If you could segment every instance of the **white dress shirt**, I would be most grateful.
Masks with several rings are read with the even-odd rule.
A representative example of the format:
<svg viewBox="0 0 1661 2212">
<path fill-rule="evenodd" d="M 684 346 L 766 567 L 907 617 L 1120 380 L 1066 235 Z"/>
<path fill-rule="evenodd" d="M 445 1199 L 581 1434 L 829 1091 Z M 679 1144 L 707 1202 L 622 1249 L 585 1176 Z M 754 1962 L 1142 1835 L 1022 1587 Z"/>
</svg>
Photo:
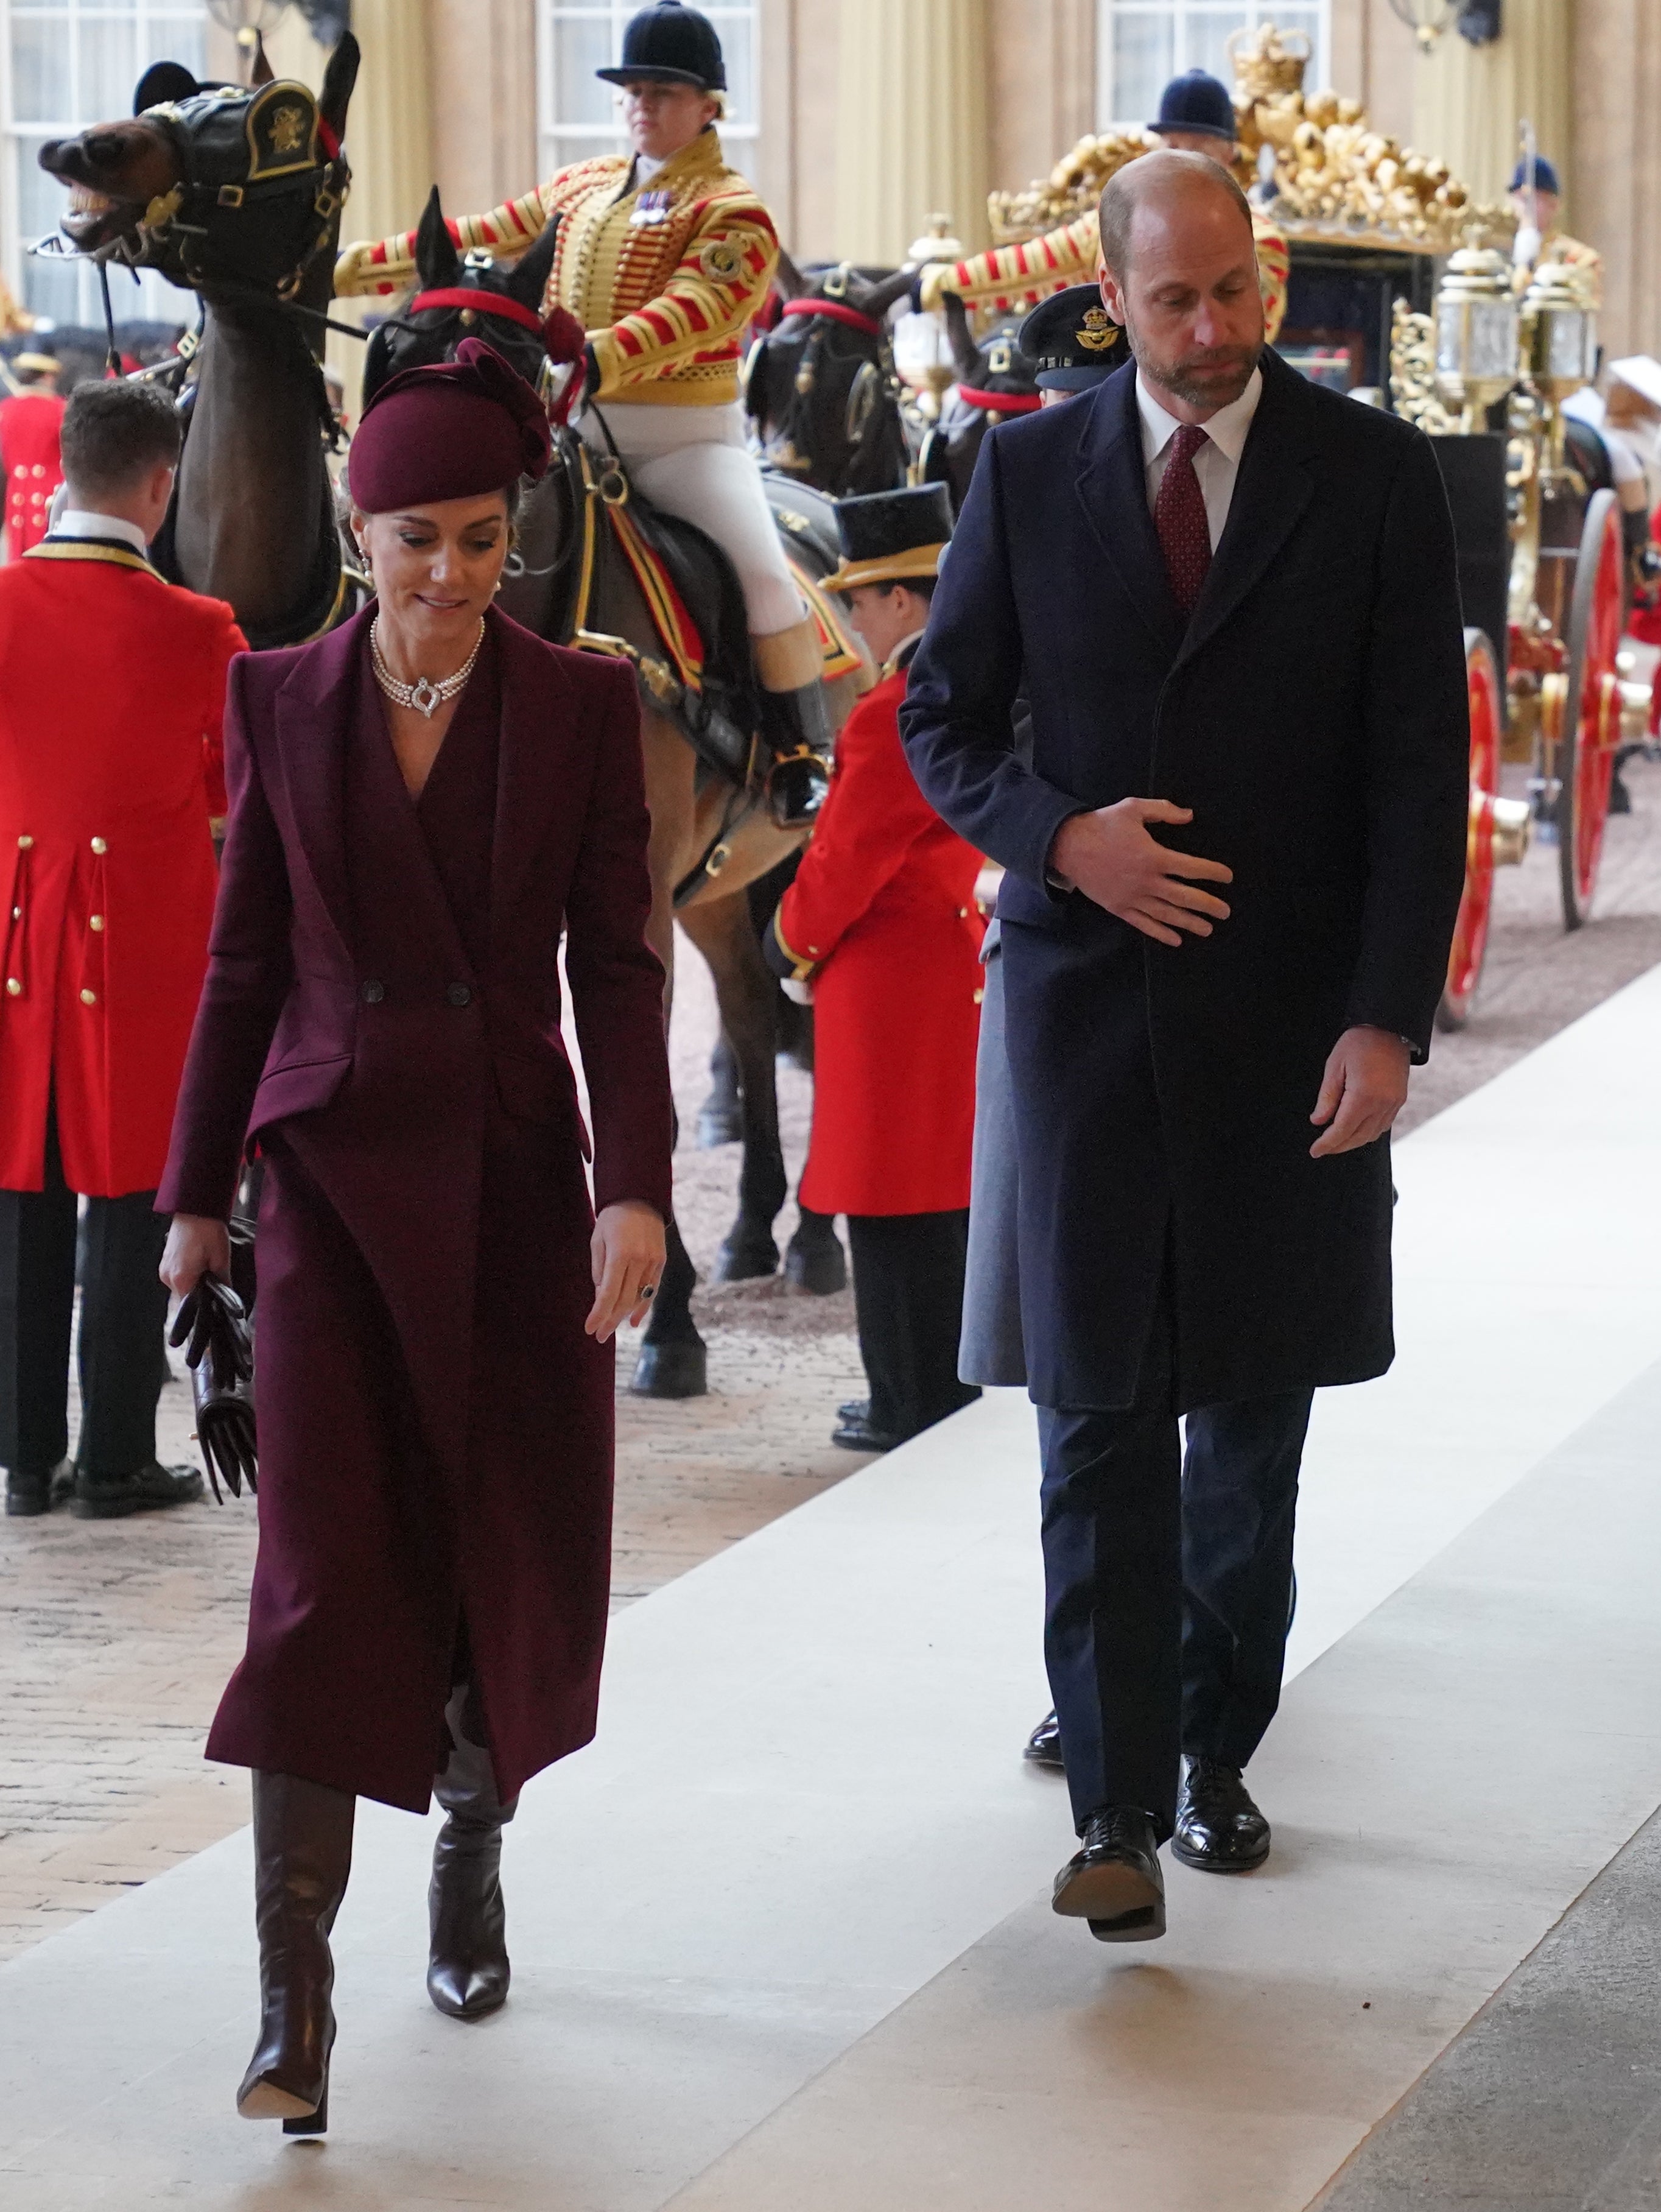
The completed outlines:
<svg viewBox="0 0 1661 2212">
<path fill-rule="evenodd" d="M 1262 392 L 1262 374 L 1258 368 L 1239 398 L 1215 413 L 1202 425 L 1208 440 L 1194 454 L 1193 465 L 1205 507 L 1212 550 L 1215 550 L 1228 519 L 1242 453 Z M 1169 458 L 1171 443 L 1181 424 L 1151 393 L 1139 370 L 1135 388 L 1141 423 L 1146 487 L 1150 512 L 1154 508 Z"/>
<path fill-rule="evenodd" d="M 140 527 L 124 518 L 69 507 L 49 527 L 53 537 L 121 542 L 130 545 L 140 554 L 148 556 L 148 543 Z"/>
</svg>

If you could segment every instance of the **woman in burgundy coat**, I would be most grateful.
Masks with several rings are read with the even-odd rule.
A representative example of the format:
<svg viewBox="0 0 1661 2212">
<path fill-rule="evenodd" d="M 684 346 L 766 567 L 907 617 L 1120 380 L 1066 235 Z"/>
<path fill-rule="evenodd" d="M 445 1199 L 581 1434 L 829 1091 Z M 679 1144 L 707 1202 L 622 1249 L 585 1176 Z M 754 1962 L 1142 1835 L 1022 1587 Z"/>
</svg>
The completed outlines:
<svg viewBox="0 0 1661 2212">
<path fill-rule="evenodd" d="M 627 668 L 550 647 L 493 610 L 521 474 L 541 475 L 549 445 L 541 403 L 489 349 L 469 340 L 455 363 L 394 377 L 366 411 L 350 461 L 355 523 L 379 597 L 355 621 L 314 644 L 234 662 L 225 736 L 233 810 L 206 977 L 159 1204 L 175 1213 L 162 1273 L 175 1292 L 227 1267 L 227 1220 L 244 1150 L 256 1140 L 265 1168 L 258 1228 L 259 1543 L 246 1654 L 218 1710 L 208 1755 L 252 1767 L 264 2021 L 238 2109 L 310 2133 L 324 2127 L 333 2027 L 328 1934 L 347 1881 L 356 1796 L 425 1813 L 434 1791 L 449 1814 L 434 1855 L 429 1991 L 441 2011 L 470 2019 L 502 2003 L 509 1979 L 499 1875 L 501 1828 L 525 1779 L 591 1738 L 607 1613 L 613 1465 L 613 1331 L 643 1316 L 661 1270 L 670 1197 L 670 1113 L 659 964 L 646 944 L 647 830 L 633 684 Z M 595 1127 L 592 1206 L 583 1163 L 591 1151 L 561 1032 L 561 928 Z"/>
</svg>

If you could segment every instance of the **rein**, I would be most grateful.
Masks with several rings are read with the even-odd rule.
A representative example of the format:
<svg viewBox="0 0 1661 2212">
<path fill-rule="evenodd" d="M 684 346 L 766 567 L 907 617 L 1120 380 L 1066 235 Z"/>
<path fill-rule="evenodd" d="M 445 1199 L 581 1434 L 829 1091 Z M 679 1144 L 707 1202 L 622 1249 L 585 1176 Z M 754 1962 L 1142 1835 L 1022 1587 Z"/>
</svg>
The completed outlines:
<svg viewBox="0 0 1661 2212">
<path fill-rule="evenodd" d="M 884 328 L 882 322 L 841 301 L 822 298 L 799 298 L 785 301 L 781 313 L 782 316 L 803 315 L 821 315 L 842 323 L 869 336 L 881 337 Z"/>
<path fill-rule="evenodd" d="M 992 413 L 1015 416 L 1038 411 L 1043 404 L 1040 393 L 1003 392 L 979 389 L 959 384 L 957 396 L 965 404 Z"/>
</svg>

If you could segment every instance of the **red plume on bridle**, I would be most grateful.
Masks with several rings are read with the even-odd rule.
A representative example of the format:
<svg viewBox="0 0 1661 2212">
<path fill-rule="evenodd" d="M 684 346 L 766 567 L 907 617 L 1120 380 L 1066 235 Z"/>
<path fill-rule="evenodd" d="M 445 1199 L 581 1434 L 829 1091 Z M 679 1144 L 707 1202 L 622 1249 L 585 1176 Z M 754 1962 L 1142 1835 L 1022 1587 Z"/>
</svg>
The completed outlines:
<svg viewBox="0 0 1661 2212">
<path fill-rule="evenodd" d="M 555 427 L 563 427 L 585 381 L 580 369 L 586 354 L 586 336 L 581 322 L 568 311 L 556 304 L 542 319 L 541 331 L 546 355 L 556 367 L 572 365 L 575 372 L 567 379 L 563 391 L 548 409 Z"/>
</svg>

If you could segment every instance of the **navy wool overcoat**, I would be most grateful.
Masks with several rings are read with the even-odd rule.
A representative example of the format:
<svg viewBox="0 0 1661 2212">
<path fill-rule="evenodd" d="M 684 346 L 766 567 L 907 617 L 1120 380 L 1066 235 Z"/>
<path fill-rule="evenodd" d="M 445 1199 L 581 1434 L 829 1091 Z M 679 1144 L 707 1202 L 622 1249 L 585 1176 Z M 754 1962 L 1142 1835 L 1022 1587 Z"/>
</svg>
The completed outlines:
<svg viewBox="0 0 1661 2212">
<path fill-rule="evenodd" d="M 1132 1401 L 1162 1274 L 1170 1284 L 1179 1408 L 1375 1376 L 1392 1358 L 1389 1140 L 1317 1162 L 1310 1120 L 1327 1056 L 1346 1026 L 1375 1024 L 1427 1052 L 1462 881 L 1467 812 L 1467 709 L 1453 531 L 1428 440 L 1402 421 L 1311 385 L 1266 352 L 1263 387 L 1222 536 L 1194 616 L 1185 623 L 1168 586 L 1148 505 L 1133 363 L 1080 401 L 1001 427 L 984 445 L 902 710 L 909 757 L 924 793 L 958 831 L 1009 869 L 999 905 L 1020 1179 L 1020 1275 L 1030 1391 L 1041 1405 L 1113 1408 Z M 1193 809 L 1192 824 L 1162 838 L 1232 867 L 1231 919 L 1167 950 L 1084 898 L 1046 884 L 1046 855 L 1066 817 L 1131 797 L 1164 798 Z M 1034 744 L 1030 769 L 1013 751 L 1009 710 L 1025 671 Z"/>
</svg>

